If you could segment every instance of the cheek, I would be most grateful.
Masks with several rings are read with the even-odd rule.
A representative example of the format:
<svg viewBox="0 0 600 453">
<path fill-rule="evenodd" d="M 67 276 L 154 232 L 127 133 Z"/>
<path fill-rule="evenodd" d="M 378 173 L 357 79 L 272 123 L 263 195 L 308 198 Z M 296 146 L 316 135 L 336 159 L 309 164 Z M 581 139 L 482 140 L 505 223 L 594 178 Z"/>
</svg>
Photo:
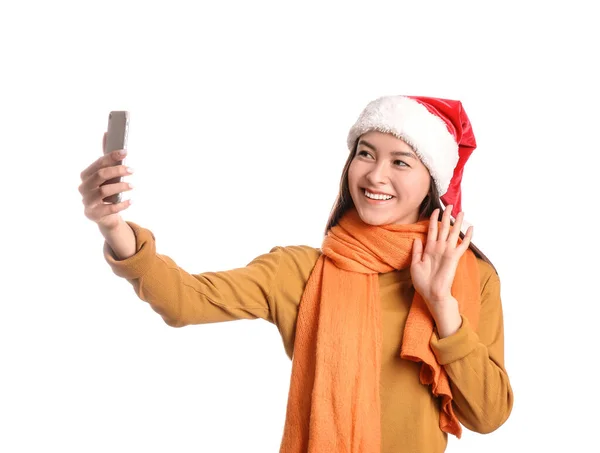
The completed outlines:
<svg viewBox="0 0 600 453">
<path fill-rule="evenodd" d="M 351 191 L 353 186 L 356 178 L 356 166 L 352 163 L 351 163 L 348 170 L 348 181 L 349 183 Z"/>
<path fill-rule="evenodd" d="M 430 185 L 428 178 L 424 177 L 425 176 L 420 175 L 414 182 L 413 188 L 414 186 L 419 195 L 421 195 L 421 193 L 427 193 Z"/>
<path fill-rule="evenodd" d="M 420 188 L 419 199 L 423 199 L 428 195 L 430 187 L 431 181 L 431 179 L 428 172 L 425 175 L 421 177 L 419 183 L 419 184 L 415 186 Z"/>
<path fill-rule="evenodd" d="M 398 180 L 398 186 L 400 190 L 414 200 L 422 200 L 429 192 L 430 184 L 429 173 L 424 174 L 415 172 Z"/>
</svg>

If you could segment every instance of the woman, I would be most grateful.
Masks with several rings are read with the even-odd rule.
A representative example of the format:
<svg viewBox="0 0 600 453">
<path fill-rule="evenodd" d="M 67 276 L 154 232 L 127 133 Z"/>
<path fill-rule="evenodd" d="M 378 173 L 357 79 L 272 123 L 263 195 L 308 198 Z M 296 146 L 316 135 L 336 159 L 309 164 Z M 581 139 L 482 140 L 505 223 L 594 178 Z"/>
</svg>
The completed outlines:
<svg viewBox="0 0 600 453">
<path fill-rule="evenodd" d="M 464 164 L 476 146 L 470 122 L 459 101 L 423 97 L 387 96 L 368 104 L 348 133 L 349 156 L 342 175 L 340 189 L 320 250 L 307 246 L 275 247 L 242 268 L 191 275 L 179 267 L 170 257 L 156 253 L 154 236 L 149 230 L 119 217 L 128 202 L 108 206 L 100 201 L 105 197 L 128 189 L 126 183 L 100 186 L 107 179 L 127 174 L 124 166 L 111 166 L 123 156 L 106 155 L 83 171 L 81 189 L 87 217 L 96 222 L 105 238 L 104 255 L 115 274 L 127 279 L 141 297 L 172 327 L 232 320 L 261 318 L 278 325 L 286 351 L 293 364 L 281 453 L 358 452 L 442 452 L 446 449 L 448 433 L 461 437 L 461 424 L 474 432 L 489 433 L 503 424 L 511 412 L 513 401 L 512 389 L 504 366 L 502 313 L 499 277 L 490 262 L 471 242 L 472 226 L 463 235 L 460 186 Z"/>
</svg>

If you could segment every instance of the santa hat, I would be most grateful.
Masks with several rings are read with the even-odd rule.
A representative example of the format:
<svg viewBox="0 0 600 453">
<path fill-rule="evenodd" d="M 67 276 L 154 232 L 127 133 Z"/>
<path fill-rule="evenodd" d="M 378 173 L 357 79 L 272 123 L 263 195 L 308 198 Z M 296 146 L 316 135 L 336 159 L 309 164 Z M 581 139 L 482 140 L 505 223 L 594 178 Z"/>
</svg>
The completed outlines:
<svg viewBox="0 0 600 453">
<path fill-rule="evenodd" d="M 382 96 L 369 103 L 365 108 L 349 132 L 347 142 L 349 149 L 353 151 L 359 136 L 373 130 L 390 133 L 410 145 L 430 172 L 445 206 L 453 204 L 453 218 L 461 211 L 461 183 L 464 165 L 475 148 L 476 143 L 469 119 L 460 101 L 418 96 Z"/>
</svg>

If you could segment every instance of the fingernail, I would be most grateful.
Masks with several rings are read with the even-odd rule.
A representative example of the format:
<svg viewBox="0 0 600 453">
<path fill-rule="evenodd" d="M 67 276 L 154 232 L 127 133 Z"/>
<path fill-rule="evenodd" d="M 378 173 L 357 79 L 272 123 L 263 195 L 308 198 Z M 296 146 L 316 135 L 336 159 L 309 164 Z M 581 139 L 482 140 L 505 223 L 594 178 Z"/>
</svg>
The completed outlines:
<svg viewBox="0 0 600 453">
<path fill-rule="evenodd" d="M 118 154 L 121 156 L 125 156 L 126 154 L 126 150 L 122 149 L 118 151 Z"/>
<path fill-rule="evenodd" d="M 134 171 L 132 167 L 126 167 L 126 172 L 129 173 L 133 173 L 133 171 Z"/>
</svg>

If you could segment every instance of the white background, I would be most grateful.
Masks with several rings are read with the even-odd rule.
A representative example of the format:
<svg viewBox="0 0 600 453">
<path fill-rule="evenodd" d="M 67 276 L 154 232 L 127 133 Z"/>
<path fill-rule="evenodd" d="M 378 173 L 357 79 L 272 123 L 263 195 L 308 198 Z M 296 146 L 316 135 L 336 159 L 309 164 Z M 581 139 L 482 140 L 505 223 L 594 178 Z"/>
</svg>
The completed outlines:
<svg viewBox="0 0 600 453">
<path fill-rule="evenodd" d="M 597 440 L 598 402 L 595 373 L 598 338 L 598 212 L 596 207 L 599 103 L 597 48 L 600 37 L 591 2 L 344 2 L 122 2 L 4 1 L 0 18 L 1 231 L 3 267 L 0 290 L 0 452 L 277 452 L 281 440 L 291 367 L 276 327 L 261 320 L 172 328 L 136 296 L 128 282 L 114 275 L 102 257 L 103 239 L 94 224 L 85 218 L 78 189 L 80 172 L 99 156 L 109 110 L 131 111 L 128 164 L 134 167 L 132 205 L 122 216 L 154 231 L 158 249 L 191 273 L 239 268 L 276 245 L 304 244 L 319 247 L 346 156 L 346 132 L 368 101 L 383 94 L 412 94 L 461 99 L 472 121 L 479 146 L 465 168 L 463 210 L 475 228 L 473 241 L 491 258 L 500 273 L 505 314 L 506 364 L 515 394 L 514 412 L 503 427 L 488 436 L 466 431 L 462 440 L 450 439 L 449 452 L 590 451 Z"/>
</svg>

